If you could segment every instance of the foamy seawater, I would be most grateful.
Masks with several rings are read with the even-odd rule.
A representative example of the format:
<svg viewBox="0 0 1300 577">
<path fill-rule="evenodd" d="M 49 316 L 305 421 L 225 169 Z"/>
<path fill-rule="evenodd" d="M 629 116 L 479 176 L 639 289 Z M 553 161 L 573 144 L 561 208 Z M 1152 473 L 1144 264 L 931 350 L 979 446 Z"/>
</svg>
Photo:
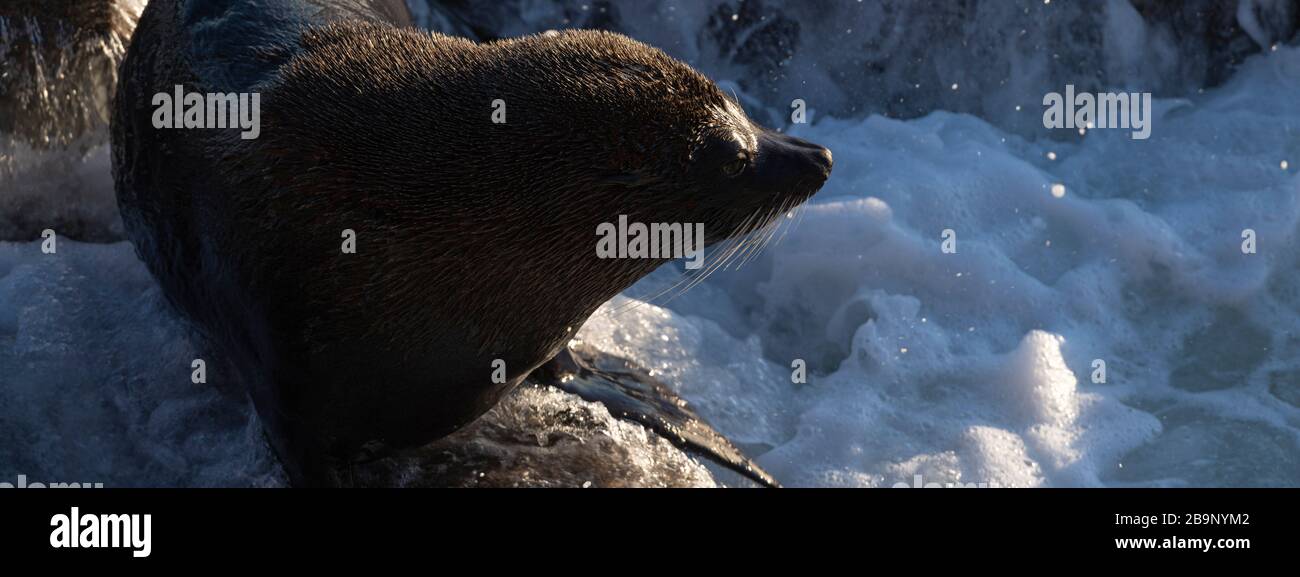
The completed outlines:
<svg viewBox="0 0 1300 577">
<path fill-rule="evenodd" d="M 1300 477 L 1300 317 L 1296 240 L 1300 185 L 1295 160 L 1300 154 L 1300 49 L 1283 48 L 1251 60 L 1230 84 L 1188 100 L 1157 100 L 1151 139 L 1132 140 L 1128 131 L 1093 130 L 1079 142 L 1029 141 L 1000 131 L 976 117 L 939 112 L 914 121 L 829 119 L 794 134 L 829 146 L 836 154 L 836 175 L 778 243 L 744 269 L 720 272 L 695 289 L 657 306 L 617 303 L 588 323 L 581 336 L 663 372 L 723 432 L 764 451 L 758 461 L 788 485 L 887 486 L 916 480 L 1025 486 L 1184 485 L 1294 485 Z M 664 269 L 627 293 L 650 296 L 677 279 L 677 272 Z M 790 382 L 796 358 L 815 370 L 805 385 Z M 957 253 L 941 251 L 941 231 L 956 232 Z M 1243 254 L 1243 229 L 1256 232 L 1257 253 Z"/>
</svg>

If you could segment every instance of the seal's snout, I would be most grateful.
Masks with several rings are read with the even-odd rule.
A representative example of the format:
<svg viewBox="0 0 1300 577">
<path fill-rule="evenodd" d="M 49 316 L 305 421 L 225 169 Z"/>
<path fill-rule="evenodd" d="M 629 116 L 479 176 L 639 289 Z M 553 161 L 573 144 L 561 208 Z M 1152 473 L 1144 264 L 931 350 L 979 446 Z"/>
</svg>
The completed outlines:
<svg viewBox="0 0 1300 577">
<path fill-rule="evenodd" d="M 789 141 L 791 147 L 799 150 L 804 157 L 804 161 L 811 167 L 809 171 L 816 177 L 820 177 L 822 182 L 828 179 L 833 167 L 833 156 L 830 150 L 814 143 L 794 137 L 782 135 Z"/>
<path fill-rule="evenodd" d="M 829 177 L 833 167 L 833 155 L 829 149 L 801 139 L 772 131 L 765 131 L 759 138 L 759 168 L 757 176 L 782 193 L 794 192 L 803 196 L 810 196 L 819 190 Z"/>
</svg>

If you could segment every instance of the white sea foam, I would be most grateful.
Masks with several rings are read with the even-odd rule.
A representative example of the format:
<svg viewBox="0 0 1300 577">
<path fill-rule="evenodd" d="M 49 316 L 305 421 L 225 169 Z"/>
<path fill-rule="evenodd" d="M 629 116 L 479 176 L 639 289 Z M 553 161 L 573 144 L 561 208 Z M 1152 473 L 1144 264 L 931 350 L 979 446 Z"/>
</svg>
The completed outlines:
<svg viewBox="0 0 1300 577">
<path fill-rule="evenodd" d="M 939 112 L 914 121 L 829 119 L 794 133 L 834 149 L 837 171 L 785 240 L 744 270 L 719 273 L 696 290 L 657 306 L 607 306 L 579 335 L 657 368 L 726 433 L 742 441 L 771 447 L 758 461 L 790 485 L 889 486 L 920 474 L 928 481 L 990 482 L 1005 485 L 1291 485 L 1300 477 L 1300 364 L 1296 238 L 1300 206 L 1300 178 L 1277 161 L 1300 156 L 1300 48 L 1283 48 L 1250 61 L 1234 82 L 1193 101 L 1160 101 L 1149 142 L 1094 131 L 1078 144 L 1022 140 L 973 117 Z M 627 294 L 652 295 L 678 274 L 664 269 Z M 790 362 L 799 357 L 817 370 L 807 385 L 790 384 Z M 1249 227 L 1258 233 L 1259 253 L 1242 254 L 1241 231 Z M 951 228 L 959 236 L 956 255 L 940 251 L 940 231 Z M 1094 359 L 1106 362 L 1106 383 L 1092 382 Z M 1054 183 L 1065 183 L 1069 195 L 1052 195 Z"/>
</svg>

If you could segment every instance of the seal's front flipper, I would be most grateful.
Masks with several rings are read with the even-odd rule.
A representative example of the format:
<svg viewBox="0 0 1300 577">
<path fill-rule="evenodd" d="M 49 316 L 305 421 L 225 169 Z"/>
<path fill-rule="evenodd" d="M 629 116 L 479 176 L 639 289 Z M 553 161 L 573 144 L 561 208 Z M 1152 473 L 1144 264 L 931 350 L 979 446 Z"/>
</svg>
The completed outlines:
<svg viewBox="0 0 1300 577">
<path fill-rule="evenodd" d="M 741 452 L 726 438 L 690 409 L 684 400 L 667 387 L 627 360 L 607 354 L 585 345 L 571 343 L 556 356 L 533 372 L 529 379 L 539 384 L 552 386 L 588 401 L 601 403 L 615 416 L 641 424 L 668 440 L 681 449 L 700 454 L 764 486 L 779 487 L 777 481 Z"/>
</svg>

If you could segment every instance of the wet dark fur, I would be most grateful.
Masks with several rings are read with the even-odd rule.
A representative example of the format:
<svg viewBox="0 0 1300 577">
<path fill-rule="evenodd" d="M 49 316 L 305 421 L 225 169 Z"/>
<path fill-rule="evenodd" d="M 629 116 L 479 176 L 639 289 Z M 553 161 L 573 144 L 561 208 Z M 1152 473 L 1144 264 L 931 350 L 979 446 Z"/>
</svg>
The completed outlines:
<svg viewBox="0 0 1300 577">
<path fill-rule="evenodd" d="M 711 242 L 755 228 L 747 217 L 810 197 L 830 172 L 828 152 L 751 125 L 708 79 L 651 47 L 608 32 L 571 32 L 484 44 L 395 26 L 392 18 L 376 12 L 324 18 L 294 35 L 264 34 L 253 21 L 251 37 L 277 41 L 246 47 L 267 69 L 233 70 L 188 52 L 191 41 L 174 0 L 154 0 L 145 12 L 124 66 L 114 121 L 114 171 L 123 218 L 139 252 L 172 300 L 244 374 L 265 425 L 296 482 L 321 482 L 332 458 L 353 455 L 362 445 L 410 446 L 449 434 L 479 416 L 560 349 L 595 309 L 664 261 L 595 258 L 596 226 L 625 214 L 640 222 L 704 222 Z M 244 84 L 262 93 L 261 138 L 239 141 L 238 130 L 153 130 L 151 96 L 178 83 L 196 92 L 232 92 Z M 717 172 L 717 139 L 739 131 L 765 134 L 772 152 L 757 151 L 751 174 L 726 179 Z M 491 383 L 492 360 L 504 359 L 510 377 L 504 385 Z M 357 231 L 357 254 L 340 254 L 343 229 Z M 508 124 L 490 122 L 493 99 L 507 102 Z M 249 2 L 217 1 L 237 12 Z"/>
</svg>

